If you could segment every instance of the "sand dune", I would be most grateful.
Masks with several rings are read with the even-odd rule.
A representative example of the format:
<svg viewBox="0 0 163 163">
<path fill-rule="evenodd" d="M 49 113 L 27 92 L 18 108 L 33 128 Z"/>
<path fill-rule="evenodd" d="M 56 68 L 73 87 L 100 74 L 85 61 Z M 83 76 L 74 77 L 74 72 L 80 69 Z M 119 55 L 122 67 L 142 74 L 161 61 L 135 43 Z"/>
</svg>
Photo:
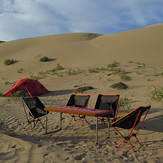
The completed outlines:
<svg viewBox="0 0 163 163">
<path fill-rule="evenodd" d="M 109 35 L 105 35 L 90 33 L 82 33 L 64 34 L 39 37 L 27 38 L 5 42 L 0 44 L 0 93 L 3 94 L 7 92 L 15 82 L 23 78 L 36 77 L 52 93 L 39 97 L 46 106 L 62 106 L 66 104 L 71 94 L 80 86 L 92 86 L 96 89 L 89 90 L 83 93 L 92 95 L 88 107 L 94 108 L 98 93 L 111 94 L 120 94 L 121 98 L 126 98 L 132 100 L 129 104 L 119 108 L 118 117 L 141 105 L 152 105 L 151 109 L 139 136 L 143 146 L 139 147 L 134 143 L 136 151 L 132 152 L 127 144 L 124 144 L 122 148 L 115 148 L 116 144 L 120 139 L 111 128 L 111 138 L 105 141 L 101 141 L 101 143 L 98 147 L 94 145 L 95 139 L 95 130 L 90 126 L 94 124 L 94 120 L 91 116 L 87 118 L 91 125 L 81 125 L 81 120 L 68 126 L 70 115 L 64 115 L 64 129 L 61 131 L 57 130 L 59 125 L 58 118 L 59 114 L 53 113 L 48 115 L 48 128 L 49 134 L 45 135 L 45 131 L 40 126 L 36 126 L 34 130 L 23 128 L 26 120 L 21 101 L 11 97 L 0 97 L 0 162 L 8 163 L 21 162 L 28 162 L 32 163 L 41 162 L 55 162 L 60 163 L 67 162 L 71 163 L 110 162 L 120 163 L 133 162 L 144 162 L 159 163 L 163 162 L 163 129 L 161 124 L 163 123 L 163 102 L 151 99 L 151 88 L 162 87 L 163 83 L 163 24 L 158 24 L 143 28 Z M 125 82 L 129 87 L 125 90 L 111 88 L 111 85 L 121 81 Z M 49 70 L 56 68 L 57 64 L 66 68 L 55 73 L 49 73 Z M 18 62 L 8 66 L 3 63 L 5 59 L 13 59 Z M 115 60 L 119 65 L 113 69 L 107 69 L 107 65 L 113 63 Z M 100 130 L 100 141 L 106 136 L 106 128 Z M 45 56 L 49 57 L 52 61 L 44 62 L 40 62 L 39 59 Z M 122 75 L 128 75 L 131 80 L 123 80 Z"/>
<path fill-rule="evenodd" d="M 149 65 L 155 65 L 162 66 L 162 61 L 163 54 L 162 56 L 163 51 L 162 47 L 163 33 L 163 24 L 161 24 L 157 26 L 152 26 L 144 28 L 120 33 L 109 35 L 104 35 L 94 39 L 92 41 L 95 47 L 98 47 L 101 51 L 101 56 L 108 59 L 109 61 L 109 56 L 111 56 L 111 60 L 126 61 L 133 61 L 131 60 L 143 62 Z M 159 62 L 158 59 L 158 58 L 162 59 Z"/>
<path fill-rule="evenodd" d="M 2 77 L 4 73 L 8 77 L 11 75 L 7 73 L 16 71 L 20 68 L 24 68 L 25 72 L 31 73 L 50 69 L 54 67 L 58 63 L 59 63 L 66 67 L 85 68 L 99 66 L 105 66 L 110 63 L 114 61 L 126 63 L 132 61 L 142 62 L 150 66 L 156 66 L 154 65 L 162 66 L 163 54 L 162 42 L 163 38 L 163 26 L 161 23 L 160 25 L 143 28 L 110 35 L 103 35 L 84 33 L 65 34 L 48 36 L 32 38 L 23 39 L 6 42 L 0 45 L 0 51 L 1 61 L 0 66 Z M 39 57 L 47 56 L 51 58 L 55 59 L 55 62 L 41 63 L 39 61 Z M 14 59 L 19 61 L 11 66 L 5 66 L 2 62 L 6 59 Z M 32 62 L 32 64 L 29 63 Z"/>
</svg>

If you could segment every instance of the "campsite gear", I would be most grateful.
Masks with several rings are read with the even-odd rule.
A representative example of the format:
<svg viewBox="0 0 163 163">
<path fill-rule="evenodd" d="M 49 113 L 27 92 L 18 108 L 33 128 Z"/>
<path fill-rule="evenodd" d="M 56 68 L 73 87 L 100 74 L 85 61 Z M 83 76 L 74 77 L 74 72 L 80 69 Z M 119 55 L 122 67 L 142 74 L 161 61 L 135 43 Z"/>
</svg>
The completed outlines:
<svg viewBox="0 0 163 163">
<path fill-rule="evenodd" d="M 115 119 L 118 112 L 118 110 L 120 95 L 118 94 L 99 94 L 96 101 L 95 107 L 94 109 L 110 110 L 111 111 L 110 118 L 111 119 L 115 120 L 113 119 Z M 104 117 L 100 118 L 101 122 L 101 126 L 103 124 L 105 124 L 105 121 L 107 121 L 107 119 L 104 115 Z"/>
<path fill-rule="evenodd" d="M 98 117 L 103 116 L 108 117 L 108 130 L 107 139 L 109 136 L 110 128 L 109 121 L 109 117 L 111 113 L 110 111 L 105 110 L 101 110 L 97 109 L 99 110 L 94 109 L 84 108 L 69 106 L 61 106 L 57 107 L 57 106 L 55 107 L 47 107 L 43 110 L 55 112 L 60 112 L 60 129 L 62 129 L 62 119 L 63 121 L 62 114 L 65 113 L 75 115 L 77 115 L 92 116 L 96 117 L 96 144 L 97 146 L 99 142 L 98 139 Z M 46 120 L 46 134 L 47 132 L 47 118 Z"/>
<path fill-rule="evenodd" d="M 37 80 L 27 78 L 23 78 L 25 79 L 22 79 L 15 83 L 9 91 L 2 96 L 10 96 L 14 94 L 15 92 L 20 91 L 22 96 L 31 96 L 29 97 L 35 96 L 39 96 L 50 92 Z"/>
<path fill-rule="evenodd" d="M 111 125 L 116 131 L 123 139 L 116 147 L 118 147 L 124 142 L 128 142 L 130 145 L 132 150 L 134 151 L 134 148 L 130 140 L 133 137 L 135 137 L 139 145 L 141 145 L 141 144 L 137 136 L 138 133 L 140 128 L 141 128 L 146 117 L 148 113 L 151 106 L 150 105 L 148 106 L 141 106 L 132 111 L 118 119 L 112 123 L 111 124 Z M 129 130 L 129 132 L 127 136 L 126 136 L 120 132 L 117 128 L 121 128 L 124 129 Z M 133 133 L 134 131 L 135 129 L 135 133 Z"/>
<path fill-rule="evenodd" d="M 29 124 L 31 127 L 32 128 L 33 128 L 32 125 L 32 123 L 34 127 L 38 124 L 36 123 L 40 123 L 43 128 L 45 128 L 41 121 L 41 118 L 45 116 L 45 115 L 49 113 L 49 112 L 46 113 L 45 109 L 44 111 L 45 106 L 44 105 L 40 100 L 38 97 L 24 97 L 22 98 L 24 111 L 27 119 L 27 125 L 23 128 L 26 128 Z M 26 109 L 27 108 L 28 108 L 29 114 L 29 115 L 27 114 Z"/>
<path fill-rule="evenodd" d="M 77 94 L 72 94 L 70 97 L 66 106 L 71 106 L 83 108 L 87 108 L 90 96 L 91 95 L 87 95 L 81 94 L 83 95 L 79 94 L 81 95 Z M 83 126 L 85 121 L 88 125 L 90 123 L 85 119 L 85 115 L 77 115 L 79 116 L 73 115 L 71 113 L 71 117 L 72 117 L 70 121 L 70 125 L 72 122 L 72 120 L 76 121 L 75 117 L 78 117 L 82 119 L 82 124 Z"/>
</svg>

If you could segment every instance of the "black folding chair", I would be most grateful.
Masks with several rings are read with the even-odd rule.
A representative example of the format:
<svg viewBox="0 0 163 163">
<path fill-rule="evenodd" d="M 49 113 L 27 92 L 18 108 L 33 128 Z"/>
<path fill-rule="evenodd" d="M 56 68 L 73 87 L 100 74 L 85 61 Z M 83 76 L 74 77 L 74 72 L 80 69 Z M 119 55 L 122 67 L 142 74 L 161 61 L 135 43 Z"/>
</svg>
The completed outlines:
<svg viewBox="0 0 163 163">
<path fill-rule="evenodd" d="M 139 145 L 141 145 L 141 144 L 137 136 L 138 133 L 140 128 L 141 128 L 146 117 L 148 113 L 151 106 L 150 105 L 148 106 L 141 106 L 132 111 L 118 119 L 112 123 L 111 124 L 111 125 L 115 130 L 123 139 L 116 147 L 118 147 L 124 142 L 128 142 L 130 145 L 132 150 L 134 151 L 134 147 L 131 142 L 130 139 L 133 137 L 135 137 Z M 129 133 L 126 135 L 121 133 L 118 129 L 119 128 L 123 128 L 121 129 L 129 130 Z M 135 133 L 134 131 L 135 129 Z"/>
<path fill-rule="evenodd" d="M 83 108 L 87 108 L 90 96 L 91 95 L 79 94 L 72 94 L 70 97 L 66 106 L 73 106 Z M 76 115 L 78 116 L 74 115 L 71 115 L 70 125 L 72 122 L 72 120 L 76 121 L 76 119 L 74 118 L 79 117 L 81 120 L 82 118 L 82 124 L 83 126 L 85 121 L 88 125 L 90 123 L 86 120 L 86 116 L 82 115 Z"/>
<path fill-rule="evenodd" d="M 96 109 L 107 110 L 111 111 L 110 120 L 114 120 L 116 117 L 118 112 L 119 102 L 120 95 L 118 94 L 99 94 L 96 101 L 95 108 Z M 108 118 L 104 116 L 100 118 L 101 121 L 101 125 L 104 124 L 106 123 L 104 122 L 108 120 Z"/>
<path fill-rule="evenodd" d="M 44 105 L 40 100 L 38 97 L 24 97 L 22 98 L 24 111 L 27 119 L 27 126 L 26 124 L 24 128 L 26 128 L 29 124 L 31 127 L 31 128 L 35 127 L 39 122 L 44 129 L 45 129 L 45 128 L 42 122 L 41 123 L 41 118 L 43 118 L 46 114 L 50 113 L 45 111 L 44 110 L 45 106 Z M 26 108 L 28 108 L 29 114 L 27 114 Z M 33 127 L 32 126 L 33 123 Z"/>
</svg>

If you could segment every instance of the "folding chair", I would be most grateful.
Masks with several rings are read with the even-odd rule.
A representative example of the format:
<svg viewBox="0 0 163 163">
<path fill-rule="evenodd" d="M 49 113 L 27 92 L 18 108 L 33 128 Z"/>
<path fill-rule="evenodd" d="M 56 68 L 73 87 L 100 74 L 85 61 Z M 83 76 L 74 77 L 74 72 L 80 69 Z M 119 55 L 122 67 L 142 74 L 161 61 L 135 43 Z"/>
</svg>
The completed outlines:
<svg viewBox="0 0 163 163">
<path fill-rule="evenodd" d="M 83 108 L 87 108 L 90 96 L 91 95 L 85 95 L 81 94 L 83 95 L 76 94 L 72 94 L 70 97 L 66 106 L 73 106 Z M 71 115 L 72 119 L 71 117 L 70 124 L 72 123 L 72 120 L 76 121 L 75 117 L 78 117 L 82 119 L 82 124 L 83 126 L 85 121 L 88 125 L 90 123 L 87 121 L 85 116 L 84 115 L 80 115 L 76 116 L 75 115 Z"/>
<path fill-rule="evenodd" d="M 148 106 L 141 106 L 132 111 L 118 119 L 112 123 L 111 124 L 111 125 L 116 131 L 123 139 L 116 147 L 118 147 L 124 142 L 128 142 L 130 145 L 132 150 L 134 151 L 134 147 L 131 142 L 130 139 L 133 137 L 135 137 L 139 145 L 141 145 L 141 144 L 137 136 L 138 133 L 140 128 L 141 128 L 146 117 L 148 113 L 151 106 L 150 105 Z M 123 134 L 116 128 L 120 128 L 124 129 L 129 130 L 129 132 L 126 136 L 126 134 Z M 134 131 L 135 129 L 135 133 Z"/>
<path fill-rule="evenodd" d="M 96 101 L 95 108 L 96 109 L 106 110 L 110 110 L 111 111 L 110 120 L 112 119 L 113 120 L 115 119 L 118 112 L 118 110 L 120 95 L 118 94 L 99 94 Z M 101 117 L 103 118 L 100 118 L 101 122 L 101 125 L 106 123 L 104 122 L 108 120 L 109 119 L 105 117 Z"/>
<path fill-rule="evenodd" d="M 32 128 L 33 128 L 32 125 L 32 123 L 34 127 L 35 127 L 39 122 L 44 129 L 45 129 L 44 125 L 42 124 L 41 119 L 43 117 L 47 114 L 50 113 L 45 111 L 44 110 L 45 106 L 44 105 L 40 100 L 38 97 L 24 97 L 22 98 L 24 111 L 27 119 L 27 125 L 23 128 L 26 128 L 29 124 L 31 127 Z M 26 109 L 27 108 L 28 108 L 29 114 L 29 115 L 27 114 Z M 30 115 L 30 119 L 29 117 Z"/>
</svg>

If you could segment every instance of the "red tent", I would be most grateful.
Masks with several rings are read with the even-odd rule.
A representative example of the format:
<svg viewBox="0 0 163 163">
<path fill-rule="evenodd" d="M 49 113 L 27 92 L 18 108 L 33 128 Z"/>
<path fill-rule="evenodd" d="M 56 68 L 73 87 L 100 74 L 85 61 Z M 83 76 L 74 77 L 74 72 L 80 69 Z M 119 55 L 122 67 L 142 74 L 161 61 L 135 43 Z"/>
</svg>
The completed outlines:
<svg viewBox="0 0 163 163">
<path fill-rule="evenodd" d="M 25 79 L 22 79 L 15 83 L 11 89 L 6 93 L 2 96 L 9 96 L 13 94 L 14 92 L 21 91 L 23 95 L 30 96 L 30 97 L 34 96 L 38 96 L 48 93 L 49 91 L 37 80 L 27 78 L 23 78 Z"/>
</svg>

